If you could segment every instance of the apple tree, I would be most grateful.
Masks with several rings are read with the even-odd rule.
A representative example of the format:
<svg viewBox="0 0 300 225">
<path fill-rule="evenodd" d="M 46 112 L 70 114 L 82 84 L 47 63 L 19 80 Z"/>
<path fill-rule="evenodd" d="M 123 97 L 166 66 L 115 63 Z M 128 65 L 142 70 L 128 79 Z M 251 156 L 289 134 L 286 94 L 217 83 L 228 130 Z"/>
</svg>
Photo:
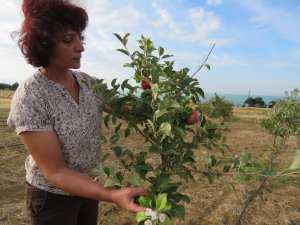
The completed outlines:
<svg viewBox="0 0 300 225">
<path fill-rule="evenodd" d="M 104 115 L 104 124 L 115 132 L 109 139 L 103 136 L 103 140 L 109 141 L 114 154 L 118 161 L 112 161 L 109 154 L 104 156 L 100 173 L 107 177 L 105 185 L 117 188 L 127 185 L 148 187 L 151 192 L 149 195 L 140 197 L 137 201 L 149 211 L 137 214 L 137 219 L 140 224 L 171 224 L 171 218 L 176 217 L 183 218 L 185 214 L 184 202 L 189 203 L 190 197 L 180 192 L 181 184 L 194 180 L 194 174 L 198 172 L 195 155 L 195 151 L 199 151 L 199 145 L 211 150 L 216 149 L 223 153 L 229 149 L 221 135 L 225 127 L 221 124 L 210 121 L 204 114 L 201 102 L 204 97 L 204 93 L 194 75 L 189 75 L 189 68 L 183 68 L 178 70 L 174 68 L 175 61 L 171 60 L 172 55 L 165 54 L 164 48 L 155 46 L 151 40 L 143 36 L 138 40 L 139 50 L 130 52 L 127 46 L 129 34 L 122 36 L 114 34 L 123 46 L 118 51 L 128 56 L 130 61 L 124 64 L 124 67 L 129 67 L 133 72 L 132 81 L 126 80 L 118 84 L 115 78 L 109 86 L 102 80 L 96 80 L 92 86 L 93 91 L 102 96 L 107 107 L 111 108 L 112 114 Z M 144 139 L 148 147 L 137 152 L 120 145 L 119 141 L 122 136 L 128 138 L 134 134 L 138 134 Z M 213 154 L 207 161 L 206 167 L 209 169 L 218 163 Z M 208 177 L 211 182 L 215 175 L 207 171 L 204 175 Z M 199 68 L 210 67 L 205 61 Z"/>
</svg>

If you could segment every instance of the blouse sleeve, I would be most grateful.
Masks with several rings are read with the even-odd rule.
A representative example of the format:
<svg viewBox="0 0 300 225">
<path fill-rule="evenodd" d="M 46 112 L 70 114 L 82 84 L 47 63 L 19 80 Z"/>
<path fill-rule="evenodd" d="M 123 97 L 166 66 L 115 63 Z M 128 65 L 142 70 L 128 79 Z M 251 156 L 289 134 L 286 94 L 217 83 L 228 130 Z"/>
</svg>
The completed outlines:
<svg viewBox="0 0 300 225">
<path fill-rule="evenodd" d="M 49 116 L 47 112 L 46 107 L 43 103 L 43 101 L 36 92 L 25 91 L 23 87 L 19 87 L 15 93 L 12 102 L 10 111 L 7 122 L 8 126 L 12 129 L 18 134 L 19 134 L 25 131 L 52 131 L 53 127 Z"/>
</svg>

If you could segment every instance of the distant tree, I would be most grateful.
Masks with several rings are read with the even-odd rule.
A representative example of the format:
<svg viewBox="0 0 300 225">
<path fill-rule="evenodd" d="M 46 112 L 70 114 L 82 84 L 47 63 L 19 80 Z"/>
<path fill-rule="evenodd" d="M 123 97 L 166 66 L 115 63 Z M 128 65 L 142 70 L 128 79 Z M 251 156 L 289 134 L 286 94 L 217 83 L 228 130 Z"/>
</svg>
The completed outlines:
<svg viewBox="0 0 300 225">
<path fill-rule="evenodd" d="M 276 99 L 271 101 L 268 103 L 268 108 L 273 108 L 276 104 L 277 103 L 281 100 L 280 99 Z"/>
<path fill-rule="evenodd" d="M 4 83 L 0 83 L 0 89 L 3 90 L 13 90 L 14 91 L 18 88 L 19 84 L 16 82 L 12 84 L 12 85 Z"/>
<path fill-rule="evenodd" d="M 251 97 L 247 98 L 244 102 L 244 106 L 247 105 L 245 106 L 253 107 L 257 107 L 262 108 L 266 107 L 266 104 L 261 97 L 258 97 L 254 98 Z"/>
<path fill-rule="evenodd" d="M 12 85 L 4 83 L 0 83 L 0 89 L 3 90 L 8 90 L 12 87 L 10 86 Z"/>
<path fill-rule="evenodd" d="M 287 99 L 285 100 L 279 100 L 274 106 L 272 113 L 267 117 L 262 119 L 260 124 L 263 129 L 274 136 L 274 145 L 277 137 L 283 138 L 282 139 L 283 146 L 287 137 L 291 136 L 296 136 L 298 141 L 297 145 L 300 147 L 300 104 L 298 95 L 300 90 L 294 88 L 290 93 L 286 93 Z"/>
<path fill-rule="evenodd" d="M 12 84 L 10 89 L 12 90 L 16 90 L 18 88 L 19 84 L 16 82 L 13 84 Z"/>
<path fill-rule="evenodd" d="M 210 118 L 218 118 L 222 117 L 224 122 L 227 121 L 229 121 L 232 116 L 233 112 L 233 103 L 227 100 L 223 97 L 221 97 L 215 93 L 215 96 L 210 99 L 206 102 L 204 104 L 204 109 Z"/>
</svg>

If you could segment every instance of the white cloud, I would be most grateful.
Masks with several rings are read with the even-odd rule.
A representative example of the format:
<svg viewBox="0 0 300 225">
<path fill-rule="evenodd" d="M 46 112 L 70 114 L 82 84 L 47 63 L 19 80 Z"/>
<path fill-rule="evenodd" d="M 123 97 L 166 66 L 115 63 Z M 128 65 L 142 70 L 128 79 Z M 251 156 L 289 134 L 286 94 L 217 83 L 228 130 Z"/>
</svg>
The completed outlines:
<svg viewBox="0 0 300 225">
<path fill-rule="evenodd" d="M 150 24 L 154 25 L 153 26 L 157 28 L 165 25 L 169 28 L 175 33 L 178 34 L 182 32 L 182 29 L 179 24 L 176 23 L 171 16 L 169 12 L 166 9 L 160 8 L 155 2 L 153 3 L 152 4 L 153 9 L 154 7 L 155 13 L 159 15 L 159 19 Z"/>
<path fill-rule="evenodd" d="M 200 44 L 210 45 L 216 42 L 220 45 L 225 45 L 231 42 L 229 39 L 219 38 L 213 37 L 214 33 L 222 29 L 221 18 L 217 16 L 212 12 L 206 11 L 200 7 L 195 8 L 191 8 L 187 11 L 183 13 L 180 17 L 172 17 L 173 14 L 162 8 L 155 3 L 153 3 L 152 6 L 159 17 L 154 23 L 150 23 L 157 29 L 165 26 L 169 29 L 167 30 L 162 30 L 161 28 L 159 34 L 165 38 L 177 41 L 190 42 L 196 42 Z"/>
<path fill-rule="evenodd" d="M 236 0 L 237 4 L 240 4 L 254 13 L 254 17 L 250 18 L 250 22 L 254 23 L 257 28 L 270 28 L 282 36 L 289 40 L 295 41 L 296 42 L 300 42 L 300 29 L 299 31 L 300 23 L 300 14 L 297 14 L 291 11 L 288 11 L 283 8 L 279 8 L 275 6 L 268 4 L 263 1 L 255 0 Z"/>
<path fill-rule="evenodd" d="M 189 20 L 190 20 L 193 27 L 193 31 L 188 34 L 183 36 L 184 41 L 190 41 L 194 42 L 199 41 L 205 41 L 210 37 L 212 33 L 220 29 L 221 27 L 221 19 L 212 12 L 208 12 L 203 9 L 203 8 L 199 7 L 198 8 L 194 8 L 189 10 L 188 15 Z"/>
<path fill-rule="evenodd" d="M 222 2 L 222 0 L 206 0 L 206 3 L 209 5 L 220 5 Z"/>
<path fill-rule="evenodd" d="M 14 44 L 12 40 L 10 35 L 12 31 L 18 30 L 20 28 L 22 19 L 20 9 L 21 11 L 21 5 L 18 5 L 16 2 L 12 1 L 6 1 L 2 3 L 1 2 L 0 13 L 1 17 L 0 22 L 0 27 L 1 27 L 0 31 L 0 35 L 1 39 L 0 40 L 0 46 L 7 45 L 5 46 L 10 45 L 12 46 Z"/>
<path fill-rule="evenodd" d="M 142 12 L 135 8 L 130 4 L 125 3 L 117 5 L 119 7 L 114 6 L 112 2 L 105 0 L 98 1 L 94 0 L 87 3 L 89 16 L 90 20 L 90 25 L 101 29 L 108 30 L 123 29 L 127 29 L 134 26 L 143 21 L 147 19 Z"/>
</svg>

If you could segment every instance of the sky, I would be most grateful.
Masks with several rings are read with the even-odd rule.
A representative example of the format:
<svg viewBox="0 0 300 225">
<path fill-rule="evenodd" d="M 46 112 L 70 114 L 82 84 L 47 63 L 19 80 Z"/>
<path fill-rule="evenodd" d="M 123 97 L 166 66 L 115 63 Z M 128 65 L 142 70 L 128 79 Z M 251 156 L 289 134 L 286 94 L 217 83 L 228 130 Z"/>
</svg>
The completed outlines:
<svg viewBox="0 0 300 225">
<path fill-rule="evenodd" d="M 215 42 L 216 44 L 207 62 L 211 66 L 211 70 L 203 69 L 198 72 L 195 77 L 199 80 L 200 86 L 207 93 L 219 93 L 246 94 L 250 93 L 254 95 L 283 95 L 294 88 L 300 88 L 300 0 L 121 0 L 77 0 L 79 4 L 87 10 L 89 17 L 89 25 L 85 32 L 86 42 L 80 70 L 100 79 L 105 79 L 108 83 L 116 77 L 119 81 L 132 78 L 134 72 L 129 68 L 124 68 L 123 64 L 131 61 L 126 56 L 115 50 L 122 47 L 120 42 L 116 39 L 113 33 L 125 34 L 130 32 L 128 46 L 131 51 L 137 50 L 138 46 L 137 41 L 142 35 L 151 39 L 157 47 L 161 46 L 165 49 L 165 53 L 172 54 L 176 69 L 180 69 L 186 67 L 190 69 L 190 74 L 193 74 L 204 60 Z M 11 32 L 19 29 L 23 19 L 21 9 L 22 0 L 0 0 L 0 83 L 8 83 L 21 82 L 36 71 L 31 65 L 27 64 L 16 43 L 10 36 Z"/>
</svg>

